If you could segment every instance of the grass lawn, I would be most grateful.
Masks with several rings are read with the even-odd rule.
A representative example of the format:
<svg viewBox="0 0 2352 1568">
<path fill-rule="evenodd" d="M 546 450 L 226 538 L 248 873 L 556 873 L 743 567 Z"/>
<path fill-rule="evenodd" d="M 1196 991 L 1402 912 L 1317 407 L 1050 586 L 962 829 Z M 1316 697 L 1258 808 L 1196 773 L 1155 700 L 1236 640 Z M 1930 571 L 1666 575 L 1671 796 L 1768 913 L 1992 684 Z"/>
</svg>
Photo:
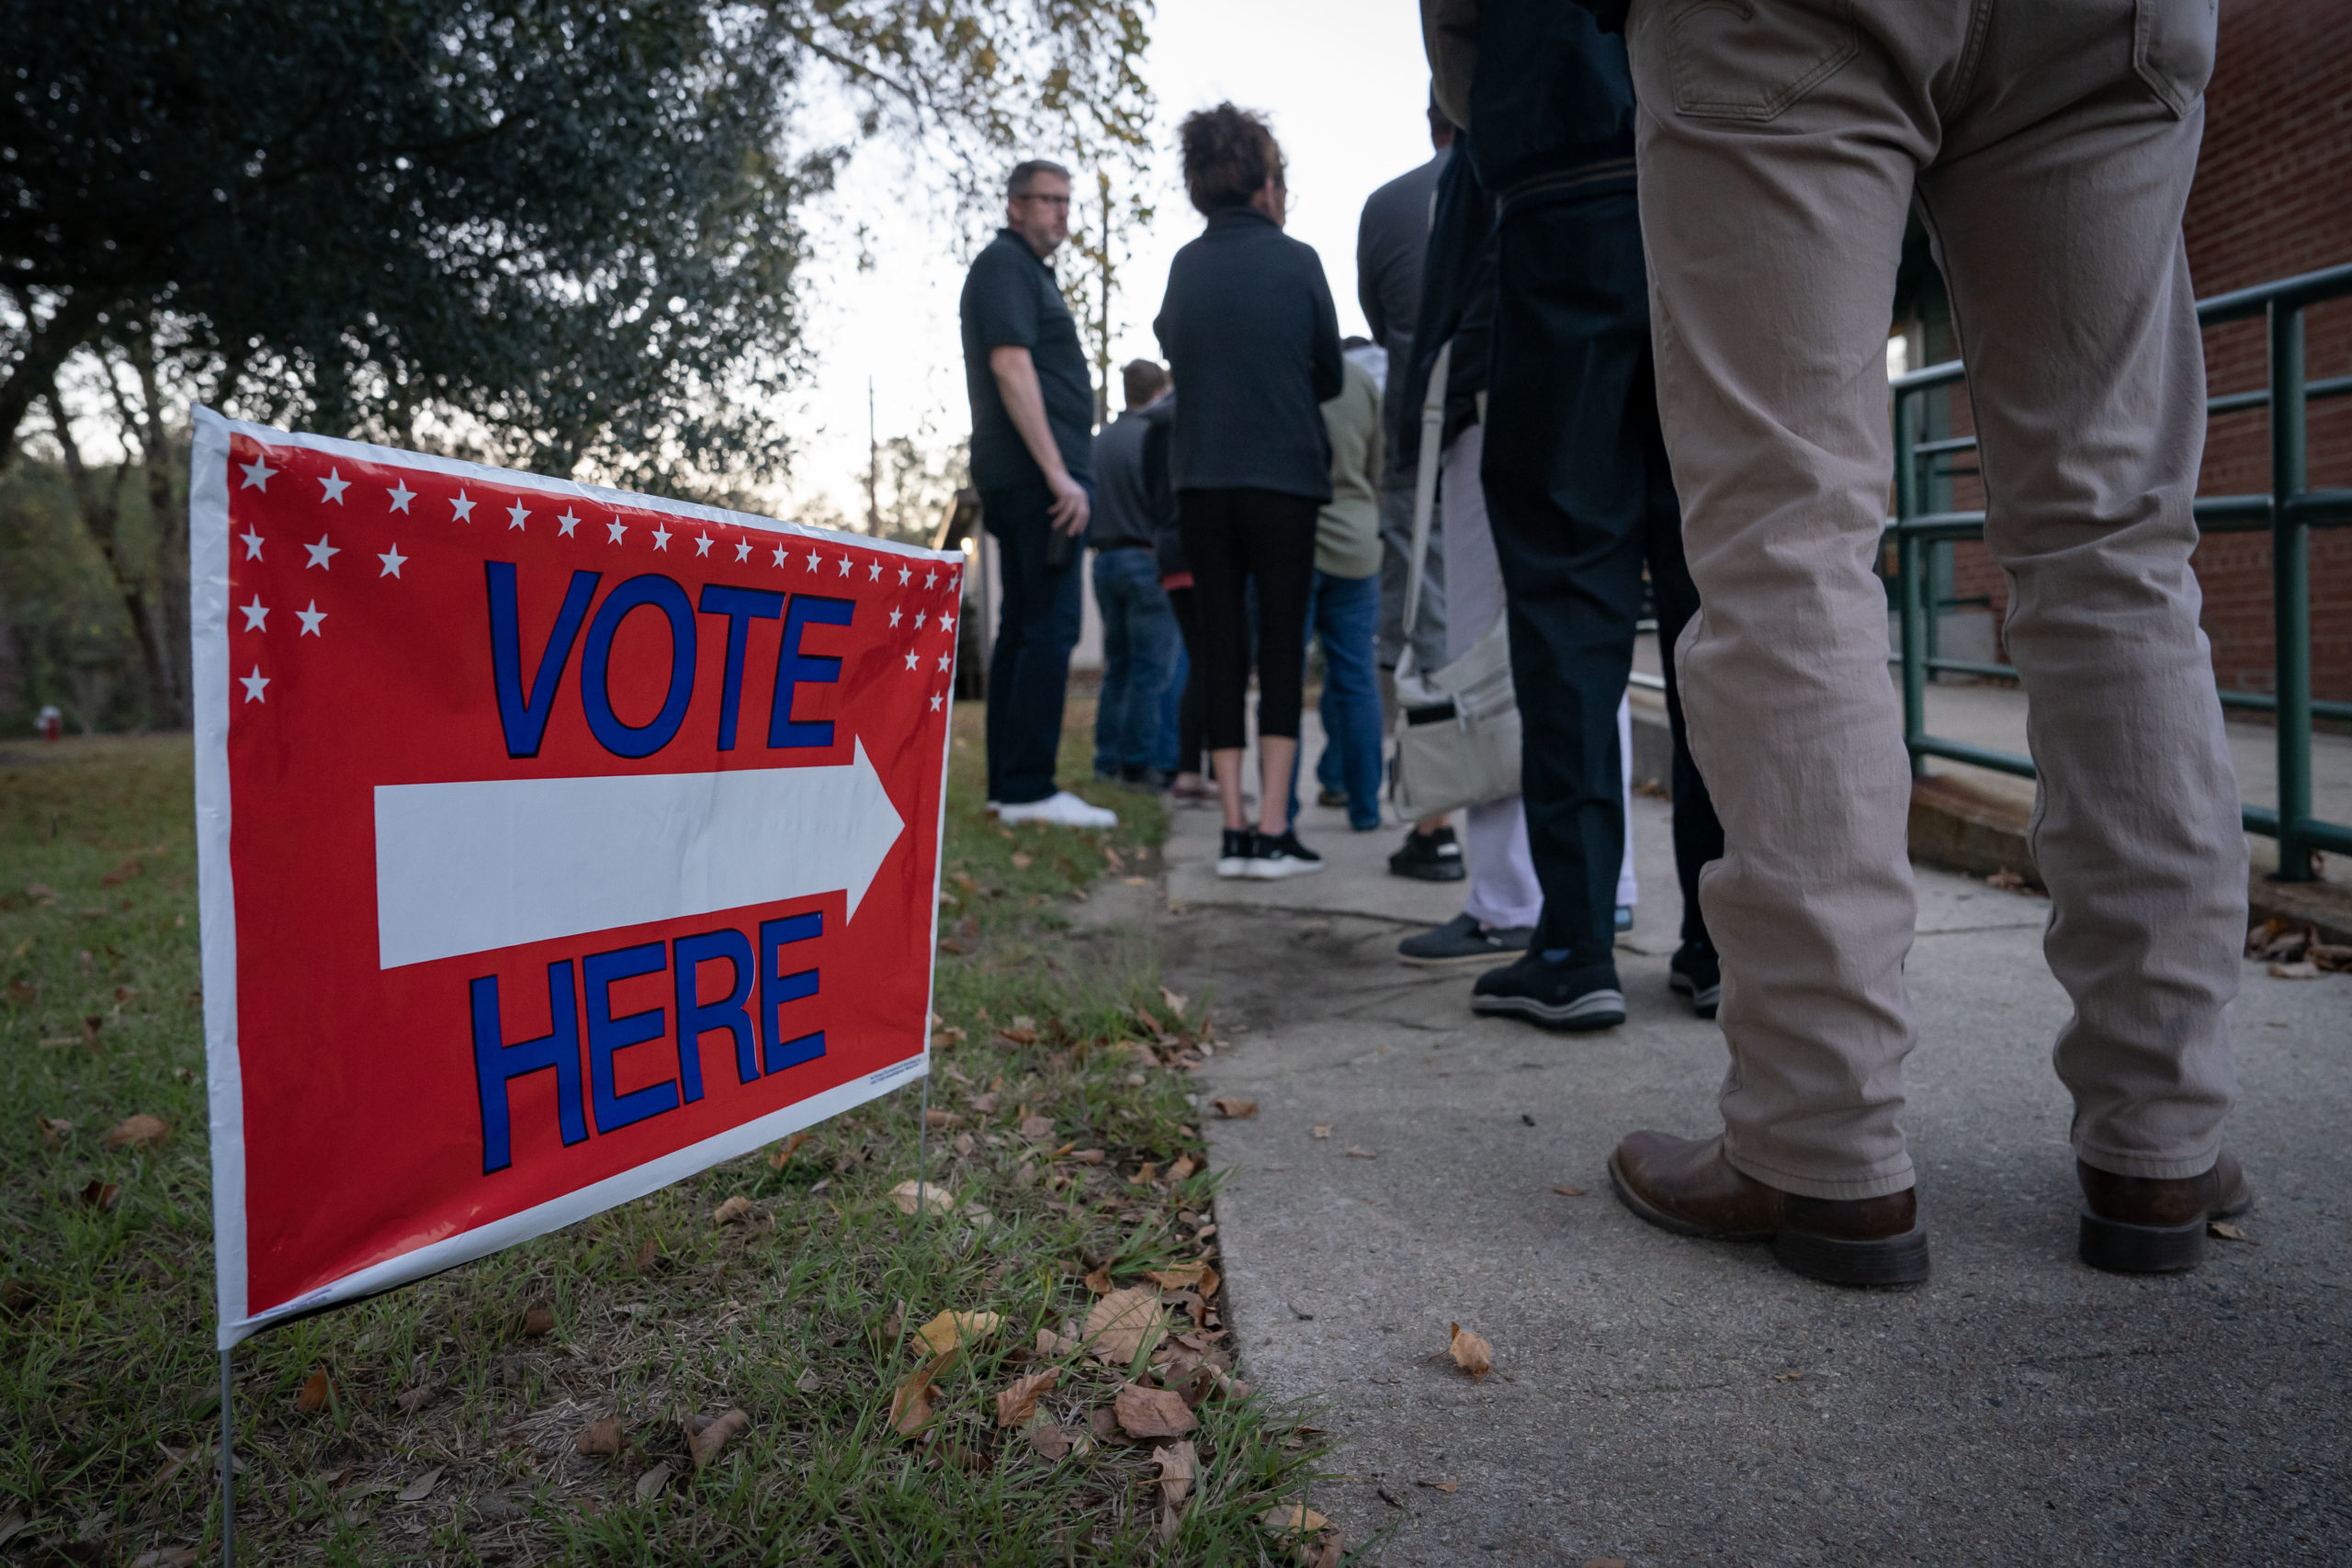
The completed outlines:
<svg viewBox="0 0 2352 1568">
<path fill-rule="evenodd" d="M 1126 792 L 1091 792 L 1123 813 L 1114 834 L 998 826 L 982 812 L 978 708 L 959 711 L 951 773 L 929 1159 L 955 1210 L 910 1219 L 889 1194 L 914 1175 L 922 1091 L 913 1086 L 772 1149 L 419 1285 L 262 1335 L 237 1351 L 239 1558 L 249 1562 L 1338 1563 L 1336 1540 L 1277 1539 L 1261 1517 L 1308 1503 L 1320 1451 L 1310 1430 L 1236 1383 L 1213 1280 L 1214 1194 L 1183 1068 L 1214 1029 L 1202 998 L 1171 1007 L 1141 937 L 1073 934 L 1069 916 L 1097 877 L 1155 874 L 1161 807 Z M 0 748 L 0 1559 L 154 1567 L 217 1559 L 217 1376 L 188 741 L 153 737 Z M 944 1310 L 997 1314 L 935 1357 L 916 1333 Z M 1064 776 L 1085 776 L 1087 704 L 1073 703 Z M 109 1139 L 128 1117 L 166 1123 L 160 1144 Z M 1160 1478 L 1194 1459 L 1189 1487 Z"/>
</svg>

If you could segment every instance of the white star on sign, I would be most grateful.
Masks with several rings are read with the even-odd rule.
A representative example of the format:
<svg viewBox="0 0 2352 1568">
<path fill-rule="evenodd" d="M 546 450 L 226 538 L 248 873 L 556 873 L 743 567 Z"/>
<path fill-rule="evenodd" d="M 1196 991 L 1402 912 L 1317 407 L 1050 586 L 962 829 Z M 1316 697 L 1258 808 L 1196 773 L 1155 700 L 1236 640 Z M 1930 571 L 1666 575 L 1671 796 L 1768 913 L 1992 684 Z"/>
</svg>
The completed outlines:
<svg viewBox="0 0 2352 1568">
<path fill-rule="evenodd" d="M 254 532 L 249 527 L 248 532 L 239 536 L 246 547 L 245 560 L 261 558 L 264 538 Z"/>
<path fill-rule="evenodd" d="M 910 568 L 902 565 L 899 570 L 898 580 L 899 586 L 906 586 L 911 576 Z"/>
<path fill-rule="evenodd" d="M 326 617 L 326 613 L 317 611 L 314 597 L 306 610 L 296 612 L 297 616 L 303 624 L 300 635 L 318 636 L 322 636 L 319 629 L 320 625 Z"/>
<path fill-rule="evenodd" d="M 697 536 L 696 557 L 707 557 L 713 540 L 706 534 Z"/>
<path fill-rule="evenodd" d="M 621 542 L 627 527 L 616 518 L 606 525 L 608 529 L 608 542 L 617 544 Z"/>
<path fill-rule="evenodd" d="M 470 522 L 470 512 L 475 503 L 469 499 L 461 489 L 460 495 L 452 502 L 454 512 L 453 520 Z"/>
<path fill-rule="evenodd" d="M 666 551 L 667 544 L 673 534 L 658 524 L 653 537 L 657 550 Z"/>
<path fill-rule="evenodd" d="M 775 547 L 773 563 L 775 568 L 783 568 L 786 564 L 787 552 L 786 547 L 780 544 Z"/>
<path fill-rule="evenodd" d="M 845 577 L 849 574 L 853 563 L 845 554 L 839 561 L 840 574 Z"/>
<path fill-rule="evenodd" d="M 881 576 L 882 569 L 881 565 L 877 562 L 869 564 L 869 581 L 878 581 Z"/>
<path fill-rule="evenodd" d="M 509 511 L 510 530 L 522 530 L 529 513 L 518 500 Z"/>
<path fill-rule="evenodd" d="M 940 628 L 944 631 L 952 631 L 955 624 L 954 616 L 942 614 L 939 622 Z"/>
<path fill-rule="evenodd" d="M 941 710 L 942 697 L 935 694 L 931 696 L 930 703 L 931 710 L 935 712 Z"/>
<path fill-rule="evenodd" d="M 580 519 L 567 508 L 566 512 L 558 518 L 560 536 L 568 537 L 572 536 Z"/>
<path fill-rule="evenodd" d="M 324 491 L 321 504 L 331 502 L 343 505 L 343 491 L 348 488 L 350 481 L 342 480 L 339 477 L 339 469 L 331 468 L 330 475 L 319 480 Z"/>
<path fill-rule="evenodd" d="M 925 623 L 927 613 L 919 610 L 915 618 L 914 626 L 919 630 L 922 628 Z"/>
<path fill-rule="evenodd" d="M 271 678 L 261 676 L 257 664 L 254 668 L 252 673 L 245 677 L 237 678 L 245 688 L 245 702 L 266 701 L 264 692 Z"/>
<path fill-rule="evenodd" d="M 910 651 L 905 655 L 906 668 L 910 671 L 913 671 L 919 668 L 919 659 L 916 653 Z"/>
<path fill-rule="evenodd" d="M 382 567 L 379 576 L 400 577 L 400 567 L 409 558 L 399 553 L 396 541 L 390 552 L 378 555 Z"/>
<path fill-rule="evenodd" d="M 328 541 L 328 535 L 322 534 L 321 540 L 314 544 L 309 544 L 302 547 L 310 553 L 310 558 L 306 565 L 306 570 L 310 567 L 317 567 L 322 570 L 331 570 L 331 556 L 340 552 L 340 547 L 332 546 Z"/>
<path fill-rule="evenodd" d="M 736 558 L 739 563 L 747 560 L 752 551 L 752 546 L 748 540 L 737 542 L 736 548 Z"/>
<path fill-rule="evenodd" d="M 941 671 L 944 672 L 949 669 L 951 661 L 951 655 L 944 654 L 938 657 L 938 666 Z"/>
<path fill-rule="evenodd" d="M 242 466 L 245 476 L 242 488 L 251 488 L 266 490 L 267 480 L 279 471 L 269 468 L 265 454 L 256 458 L 253 463 Z"/>
<path fill-rule="evenodd" d="M 409 490 L 397 479 L 395 485 L 388 490 L 390 512 L 408 513 L 410 502 L 414 498 L 416 492 Z"/>
<path fill-rule="evenodd" d="M 808 558 L 808 570 L 812 571 L 817 570 L 820 564 L 819 553 L 813 547 Z"/>
<path fill-rule="evenodd" d="M 257 593 L 253 603 L 247 605 L 236 607 L 246 616 L 246 624 L 243 629 L 255 629 L 266 630 L 266 619 L 268 610 L 260 603 Z"/>
<path fill-rule="evenodd" d="M 890 613 L 889 625 L 895 628 L 900 624 L 902 613 L 899 609 L 893 608 Z"/>
<path fill-rule="evenodd" d="M 927 589 L 936 586 L 937 572 L 928 572 L 925 578 L 925 585 Z"/>
</svg>

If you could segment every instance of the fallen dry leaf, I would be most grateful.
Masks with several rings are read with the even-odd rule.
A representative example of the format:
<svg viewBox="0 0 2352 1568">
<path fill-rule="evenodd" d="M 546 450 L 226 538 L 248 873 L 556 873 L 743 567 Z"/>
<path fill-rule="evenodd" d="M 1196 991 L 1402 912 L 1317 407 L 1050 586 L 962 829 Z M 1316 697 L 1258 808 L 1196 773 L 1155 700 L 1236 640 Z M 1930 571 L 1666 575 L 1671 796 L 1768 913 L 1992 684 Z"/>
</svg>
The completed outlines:
<svg viewBox="0 0 2352 1568">
<path fill-rule="evenodd" d="M 199 1561 L 199 1551 L 195 1546 L 181 1545 L 145 1551 L 131 1559 L 130 1568 L 193 1568 Z"/>
<path fill-rule="evenodd" d="M 902 1213 L 913 1215 L 920 1207 L 932 1212 L 948 1212 L 955 1208 L 955 1199 L 947 1190 L 939 1185 L 908 1180 L 891 1190 L 890 1196 Z"/>
<path fill-rule="evenodd" d="M 794 1384 L 795 1388 L 804 1393 L 810 1393 L 819 1390 L 822 1385 L 822 1380 L 811 1366 L 804 1370 Z"/>
<path fill-rule="evenodd" d="M 1026 870 L 1034 863 L 1033 856 L 1023 852 L 1015 852 L 1009 857 L 1011 864 L 1016 869 Z"/>
<path fill-rule="evenodd" d="M 38 1119 L 37 1124 L 41 1143 L 46 1148 L 54 1149 L 62 1147 L 64 1139 L 75 1130 L 75 1122 L 64 1118 L 43 1117 Z"/>
<path fill-rule="evenodd" d="M 965 1340 L 978 1337 L 993 1331 L 1001 1322 L 1001 1315 L 993 1313 L 943 1311 L 914 1331 L 917 1340 L 933 1356 L 943 1355 L 956 1348 Z"/>
<path fill-rule="evenodd" d="M 1259 1109 L 1257 1101 L 1228 1095 L 1220 1095 L 1212 1100 L 1209 1104 L 1220 1116 L 1231 1119 L 1242 1119 L 1254 1116 Z"/>
<path fill-rule="evenodd" d="M 1163 985 L 1159 989 L 1159 995 L 1172 1015 L 1181 1021 L 1185 1015 L 1188 998 L 1173 992 Z"/>
<path fill-rule="evenodd" d="M 1178 1437 L 1197 1427 L 1199 1420 L 1179 1393 L 1170 1390 L 1150 1388 L 1132 1383 L 1122 1388 L 1114 1399 L 1114 1413 L 1122 1429 L 1137 1438 Z"/>
<path fill-rule="evenodd" d="M 950 954 L 962 955 L 966 951 L 963 945 L 954 938 L 942 937 L 937 944 L 940 950 Z"/>
<path fill-rule="evenodd" d="M 1080 1428 L 1040 1423 L 1027 1427 L 1026 1438 L 1042 1456 L 1051 1460 L 1059 1460 L 1073 1453 L 1083 1454 L 1092 1446 L 1089 1433 Z"/>
<path fill-rule="evenodd" d="M 748 1198 L 739 1194 L 727 1199 L 713 1211 L 712 1219 L 717 1225 L 723 1226 L 738 1224 L 751 1217 L 753 1212 L 753 1205 Z"/>
<path fill-rule="evenodd" d="M 1154 1449 L 1150 1458 L 1159 1472 L 1159 1481 L 1166 1501 L 1171 1505 L 1182 1504 L 1198 1475 L 1199 1459 L 1193 1443 L 1186 1438 L 1170 1444 Z"/>
<path fill-rule="evenodd" d="M 314 1371 L 297 1394 L 295 1404 L 298 1411 L 304 1414 L 314 1414 L 328 1406 L 334 1400 L 333 1384 L 324 1370 Z"/>
<path fill-rule="evenodd" d="M 1049 1327 L 1040 1327 L 1035 1335 L 1035 1348 L 1036 1356 L 1046 1358 L 1057 1358 L 1077 1349 L 1081 1342 L 1077 1337 L 1061 1334 Z"/>
<path fill-rule="evenodd" d="M 2002 867 L 1985 878 L 1986 885 L 1996 889 L 2009 891 L 2019 891 L 2027 886 L 2026 878 L 2019 874 L 2007 867 Z"/>
<path fill-rule="evenodd" d="M 1594 1558 L 1587 1559 L 1580 1564 L 1580 1568 L 1627 1568 L 1627 1561 L 1623 1558 Z"/>
<path fill-rule="evenodd" d="M 1076 1149 L 1067 1156 L 1077 1163 L 1091 1166 L 1100 1166 L 1105 1164 L 1108 1156 L 1106 1151 L 1099 1148 Z"/>
<path fill-rule="evenodd" d="M 635 1499 L 641 1506 L 649 1503 L 665 1488 L 673 1474 L 672 1467 L 665 1463 L 656 1465 L 639 1477 L 635 1487 Z"/>
<path fill-rule="evenodd" d="M 1029 1115 L 1020 1122 L 1018 1130 L 1022 1137 L 1033 1143 L 1049 1140 L 1055 1126 L 1050 1119 L 1042 1115 Z"/>
<path fill-rule="evenodd" d="M 1164 1314 L 1156 1287 L 1135 1286 L 1111 1292 L 1096 1303 L 1086 1317 L 1081 1336 L 1082 1342 L 1104 1361 L 1116 1367 L 1130 1364 L 1148 1339 L 1157 1338 L 1164 1325 Z"/>
<path fill-rule="evenodd" d="M 403 1415 L 413 1416 L 427 1403 L 439 1390 L 438 1383 L 427 1383 L 402 1392 L 396 1396 L 396 1404 Z"/>
<path fill-rule="evenodd" d="M 1358 1146 L 1351 1146 L 1345 1152 L 1346 1157 L 1368 1160 L 1376 1159 L 1377 1156 L 1373 1151 Z"/>
<path fill-rule="evenodd" d="M 1459 1489 L 1459 1483 L 1450 1480 L 1420 1480 L 1417 1484 L 1451 1495 L 1457 1494 Z"/>
<path fill-rule="evenodd" d="M 694 1468 L 698 1472 L 718 1457 L 720 1450 L 730 1438 L 748 1428 L 751 1423 L 748 1414 L 740 1408 L 730 1408 L 720 1416 L 702 1426 L 699 1431 L 688 1430 L 687 1443 Z"/>
<path fill-rule="evenodd" d="M 1552 1188 L 1552 1191 L 1560 1195 L 1573 1197 L 1578 1197 L 1586 1195 L 1585 1190 L 1572 1186 L 1562 1185 Z"/>
<path fill-rule="evenodd" d="M 109 1131 L 105 1141 L 107 1146 L 142 1148 L 160 1146 L 170 1135 L 170 1125 L 158 1117 L 141 1112 L 125 1118 Z"/>
<path fill-rule="evenodd" d="M 917 1367 L 894 1393 L 890 1413 L 891 1427 L 904 1437 L 913 1437 L 933 1420 L 932 1398 L 934 1381 L 953 1364 L 958 1353 L 952 1350 Z"/>
<path fill-rule="evenodd" d="M 1329 1140 L 1332 1134 L 1332 1126 L 1328 1123 L 1320 1123 L 1313 1126 L 1311 1130 L 1311 1136 L 1316 1139 L 1322 1140 Z"/>
<path fill-rule="evenodd" d="M 1196 1289 L 1204 1300 L 1214 1297 L 1221 1280 L 1214 1268 L 1204 1262 L 1192 1262 L 1148 1272 L 1146 1277 L 1165 1289 L 1172 1291 Z"/>
<path fill-rule="evenodd" d="M 1181 1156 L 1167 1171 L 1166 1178 L 1171 1184 L 1180 1183 L 1188 1179 L 1199 1168 L 1199 1163 L 1189 1154 Z"/>
<path fill-rule="evenodd" d="M 2272 962 L 2267 966 L 2267 973 L 2271 977 L 2290 980 L 2304 980 L 2320 978 L 2322 972 L 2316 964 L 2307 960 L 2290 963 Z"/>
<path fill-rule="evenodd" d="M 1017 1378 L 1007 1387 L 999 1391 L 995 1397 L 998 1427 L 1017 1427 L 1033 1417 L 1039 1397 L 1057 1384 L 1059 1374 L 1058 1367 L 1048 1367 L 1042 1371 Z"/>
<path fill-rule="evenodd" d="M 772 1168 L 781 1170 L 811 1135 L 808 1130 L 793 1133 L 771 1156 L 769 1161 Z"/>
<path fill-rule="evenodd" d="M 551 1311 L 544 1306 L 533 1306 L 525 1313 L 521 1326 L 522 1335 L 526 1337 L 540 1337 L 551 1332 L 555 1326 L 555 1319 Z"/>
<path fill-rule="evenodd" d="M 410 1503 L 421 1501 L 430 1495 L 444 1472 L 444 1468 L 436 1466 L 424 1472 L 404 1486 L 396 1495 L 396 1501 Z"/>
<path fill-rule="evenodd" d="M 952 1130 L 963 1125 L 964 1118 L 956 1112 L 938 1108 L 933 1108 L 923 1112 L 926 1126 L 936 1129 Z"/>
<path fill-rule="evenodd" d="M 1097 1295 L 1108 1295 L 1114 1288 L 1112 1280 L 1105 1267 L 1098 1267 L 1084 1276 L 1083 1281 L 1091 1292 Z"/>
<path fill-rule="evenodd" d="M 96 1209 L 102 1212 L 110 1212 L 118 1206 L 120 1194 L 120 1185 L 94 1179 L 80 1192 L 80 1201 L 84 1206 Z"/>
<path fill-rule="evenodd" d="M 2208 1234 L 2222 1239 L 2255 1245 L 2241 1227 L 2226 1221 L 2213 1220 L 2208 1224 Z"/>
<path fill-rule="evenodd" d="M 1316 1533 L 1329 1528 L 1329 1522 L 1325 1517 L 1301 1505 L 1276 1505 L 1265 1510 L 1259 1517 L 1262 1527 L 1280 1537 Z"/>
<path fill-rule="evenodd" d="M 1464 1330 L 1457 1324 L 1453 1324 L 1449 1348 L 1455 1364 L 1475 1381 L 1481 1380 L 1491 1371 L 1492 1347 L 1487 1339 L 1474 1332 Z"/>
<path fill-rule="evenodd" d="M 614 1457 L 621 1452 L 621 1425 L 618 1417 L 606 1417 L 593 1422 L 582 1429 L 575 1438 L 575 1451 L 582 1455 Z"/>
</svg>

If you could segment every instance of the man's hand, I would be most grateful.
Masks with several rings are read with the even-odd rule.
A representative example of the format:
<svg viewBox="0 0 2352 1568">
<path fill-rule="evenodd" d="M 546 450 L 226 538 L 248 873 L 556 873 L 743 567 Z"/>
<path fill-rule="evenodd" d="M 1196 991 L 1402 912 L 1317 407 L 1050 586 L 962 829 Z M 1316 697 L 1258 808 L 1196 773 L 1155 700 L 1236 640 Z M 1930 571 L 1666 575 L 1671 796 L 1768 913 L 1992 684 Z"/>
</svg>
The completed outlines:
<svg viewBox="0 0 2352 1568">
<path fill-rule="evenodd" d="M 1063 470 L 1048 476 L 1048 484 L 1056 497 L 1048 512 L 1053 525 L 1074 536 L 1081 535 L 1088 525 L 1091 513 L 1091 503 L 1087 490 Z"/>
</svg>

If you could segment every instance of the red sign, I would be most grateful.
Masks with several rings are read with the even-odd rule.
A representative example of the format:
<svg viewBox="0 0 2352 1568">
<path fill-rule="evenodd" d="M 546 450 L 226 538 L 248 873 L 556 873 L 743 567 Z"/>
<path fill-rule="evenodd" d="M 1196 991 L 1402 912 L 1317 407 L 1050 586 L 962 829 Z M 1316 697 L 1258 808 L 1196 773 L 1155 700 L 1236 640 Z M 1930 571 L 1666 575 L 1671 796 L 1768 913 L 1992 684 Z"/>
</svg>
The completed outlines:
<svg viewBox="0 0 2352 1568">
<path fill-rule="evenodd" d="M 190 487 L 201 910 L 222 1347 L 273 1321 L 422 1277 L 626 1201 L 884 1092 L 925 1072 L 942 801 L 963 558 L 623 492 L 228 421 L 198 410 Z"/>
</svg>

